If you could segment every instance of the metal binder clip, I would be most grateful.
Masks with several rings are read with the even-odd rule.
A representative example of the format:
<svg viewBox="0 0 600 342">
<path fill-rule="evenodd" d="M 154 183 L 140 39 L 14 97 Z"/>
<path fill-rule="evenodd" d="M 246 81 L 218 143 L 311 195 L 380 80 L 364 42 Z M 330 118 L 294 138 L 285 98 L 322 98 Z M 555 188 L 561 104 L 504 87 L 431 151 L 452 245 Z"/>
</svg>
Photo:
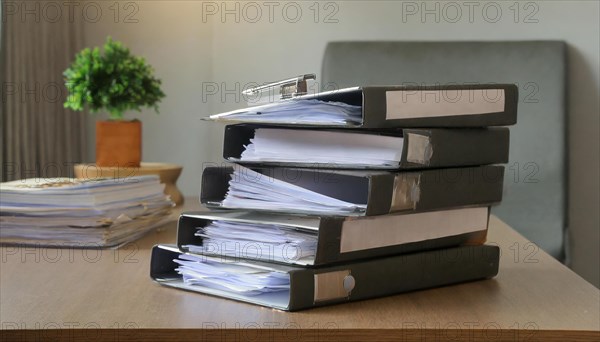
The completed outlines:
<svg viewBox="0 0 600 342">
<path fill-rule="evenodd" d="M 247 95 L 253 96 L 265 91 L 273 89 L 279 86 L 279 99 L 287 99 L 292 98 L 298 96 L 307 94 L 308 89 L 307 84 L 307 80 L 316 80 L 316 74 L 305 74 L 292 78 L 275 82 L 270 83 L 263 85 L 255 87 L 242 91 L 242 94 Z"/>
</svg>

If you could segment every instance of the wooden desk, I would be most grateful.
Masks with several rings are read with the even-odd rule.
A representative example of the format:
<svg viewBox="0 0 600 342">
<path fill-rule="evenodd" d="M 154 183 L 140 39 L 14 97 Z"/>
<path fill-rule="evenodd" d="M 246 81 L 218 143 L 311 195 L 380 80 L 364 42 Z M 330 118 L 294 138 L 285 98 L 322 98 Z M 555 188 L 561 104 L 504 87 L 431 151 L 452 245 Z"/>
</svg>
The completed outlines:
<svg viewBox="0 0 600 342">
<path fill-rule="evenodd" d="M 157 243 L 173 243 L 175 239 L 175 224 L 118 250 L 92 250 L 28 248 L 0 248 L 0 317 L 2 340 L 26 340 L 45 341 L 57 339 L 75 341 L 108 340 L 112 341 L 143 340 L 173 341 L 178 340 L 288 340 L 330 341 L 381 340 L 428 341 L 461 340 L 560 341 L 600 340 L 600 291 L 535 246 L 498 219 L 492 217 L 488 242 L 500 245 L 502 253 L 499 276 L 495 279 L 292 313 L 287 313 L 261 307 L 160 286 L 149 279 L 150 248 Z M 197 209 L 196 199 L 188 199 L 186 209 Z"/>
</svg>

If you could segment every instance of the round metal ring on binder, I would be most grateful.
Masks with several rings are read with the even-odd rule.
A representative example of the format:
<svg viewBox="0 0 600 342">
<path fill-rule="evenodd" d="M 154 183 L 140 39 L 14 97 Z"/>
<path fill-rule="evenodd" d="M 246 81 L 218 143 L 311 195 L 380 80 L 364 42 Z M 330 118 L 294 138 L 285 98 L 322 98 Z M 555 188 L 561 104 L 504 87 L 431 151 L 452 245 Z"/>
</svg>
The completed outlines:
<svg viewBox="0 0 600 342">
<path fill-rule="evenodd" d="M 356 282 L 355 283 L 355 278 L 351 275 L 347 275 L 343 280 L 343 286 L 347 293 L 350 294 L 350 292 L 354 289 Z"/>
</svg>

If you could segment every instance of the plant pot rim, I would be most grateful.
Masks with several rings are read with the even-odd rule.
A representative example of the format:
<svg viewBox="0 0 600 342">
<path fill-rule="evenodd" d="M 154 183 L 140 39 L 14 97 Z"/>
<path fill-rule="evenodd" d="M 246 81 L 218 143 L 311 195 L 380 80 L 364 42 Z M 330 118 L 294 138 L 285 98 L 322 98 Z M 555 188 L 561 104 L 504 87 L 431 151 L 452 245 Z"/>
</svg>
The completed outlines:
<svg viewBox="0 0 600 342">
<path fill-rule="evenodd" d="M 123 122 L 141 122 L 141 120 L 137 119 L 133 119 L 129 120 L 125 119 L 107 119 L 103 120 L 98 120 L 95 122 L 110 122 L 114 123 Z"/>
</svg>

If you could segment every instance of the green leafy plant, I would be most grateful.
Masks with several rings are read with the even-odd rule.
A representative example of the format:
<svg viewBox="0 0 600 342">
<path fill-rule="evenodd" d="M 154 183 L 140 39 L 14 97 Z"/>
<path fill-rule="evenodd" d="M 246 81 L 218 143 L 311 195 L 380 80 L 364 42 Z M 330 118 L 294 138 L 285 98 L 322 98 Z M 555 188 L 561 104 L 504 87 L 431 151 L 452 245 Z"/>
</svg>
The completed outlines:
<svg viewBox="0 0 600 342">
<path fill-rule="evenodd" d="M 82 111 L 87 104 L 92 113 L 104 110 L 108 111 L 110 119 L 122 121 L 124 112 L 130 110 L 140 111 L 141 107 L 153 107 L 158 114 L 158 103 L 165 96 L 160 87 L 161 81 L 153 76 L 154 69 L 147 64 L 144 58 L 133 56 L 123 44 L 108 37 L 104 45 L 103 55 L 98 47 L 92 49 L 86 48 L 79 52 L 71 66 L 63 72 L 69 94 L 63 106 L 76 111 Z"/>
</svg>

